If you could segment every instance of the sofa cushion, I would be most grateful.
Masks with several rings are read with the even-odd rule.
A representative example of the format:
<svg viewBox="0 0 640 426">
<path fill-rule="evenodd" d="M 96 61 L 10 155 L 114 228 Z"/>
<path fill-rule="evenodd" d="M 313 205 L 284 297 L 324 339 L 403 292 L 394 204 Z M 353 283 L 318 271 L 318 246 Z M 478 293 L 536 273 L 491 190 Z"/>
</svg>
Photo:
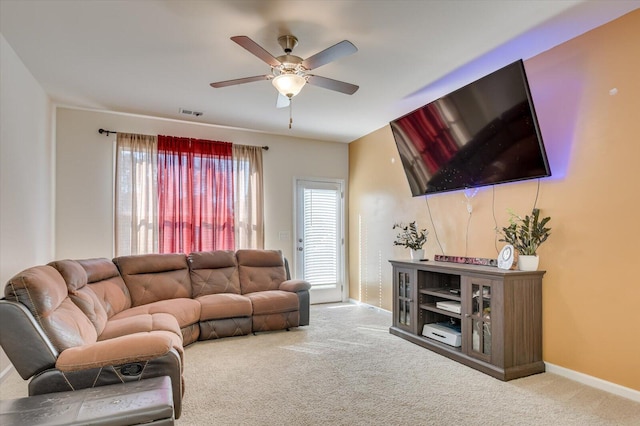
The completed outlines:
<svg viewBox="0 0 640 426">
<path fill-rule="evenodd" d="M 76 291 L 85 287 L 87 283 L 87 276 L 86 272 L 79 263 L 74 260 L 62 260 L 58 261 L 50 262 L 49 265 L 54 267 L 58 271 L 65 281 L 69 291 Z"/>
<path fill-rule="evenodd" d="M 131 362 L 141 362 L 150 360 L 165 354 L 174 349 L 179 353 L 182 362 L 184 352 L 180 338 L 173 333 L 164 331 L 154 331 L 152 332 L 135 333 L 116 338 L 67 349 L 61 353 L 56 362 L 56 367 L 61 371 L 74 371 L 125 364 Z"/>
<path fill-rule="evenodd" d="M 253 316 L 298 311 L 299 309 L 299 304 L 298 297 L 295 293 L 277 290 L 273 290 L 271 291 L 264 291 L 246 294 L 245 296 L 251 300 L 253 308 Z"/>
<path fill-rule="evenodd" d="M 68 296 L 67 286 L 63 278 L 54 267 L 48 265 L 29 268 L 21 272 L 9 280 L 5 288 L 5 299 L 21 303 L 27 307 L 47 335 L 54 347 L 60 352 L 68 348 L 95 342 L 97 338 L 96 329 L 89 319 L 73 302 Z"/>
<path fill-rule="evenodd" d="M 286 272 L 284 264 L 284 258 L 279 250 L 248 250 L 238 250 L 236 253 L 241 290 L 242 294 L 279 289 L 281 283 L 286 280 Z"/>
<path fill-rule="evenodd" d="M 113 319 L 107 322 L 103 332 L 98 336 L 98 340 L 104 340 L 126 335 L 140 332 L 163 331 L 169 331 L 182 338 L 180 327 L 176 319 L 173 315 L 166 313 L 155 313 L 153 314 L 141 314 L 125 318 Z"/>
<path fill-rule="evenodd" d="M 98 336 L 102 333 L 108 318 L 104 305 L 92 289 L 87 286 L 87 275 L 85 270 L 77 261 L 71 260 L 62 260 L 49 263 L 50 265 L 57 269 L 65 281 L 68 291 L 69 296 L 72 300 L 90 320 L 96 329 Z"/>
<path fill-rule="evenodd" d="M 202 296 L 197 299 L 201 305 L 200 321 L 204 321 L 216 319 L 222 319 L 240 317 L 250 317 L 252 314 L 252 304 L 250 299 L 243 295 L 227 293 L 221 293 Z"/>
<path fill-rule="evenodd" d="M 198 322 L 200 317 L 201 305 L 197 300 L 184 298 L 170 299 L 133 307 L 113 316 L 110 320 L 133 317 L 138 315 L 164 313 L 170 314 L 177 320 L 178 324 L 181 329 L 185 327 L 189 326 Z"/>
<path fill-rule="evenodd" d="M 118 268 L 131 296 L 132 306 L 138 306 L 165 300 L 192 297 L 191 281 L 185 254 L 146 254 L 142 255 L 124 256 L 113 259 Z"/>
<path fill-rule="evenodd" d="M 131 299 L 129 291 L 122 278 L 117 267 L 110 259 L 102 258 L 95 258 L 91 259 L 76 260 L 85 269 L 87 276 L 87 282 L 89 286 L 103 302 L 106 311 L 109 318 L 115 314 L 131 307 Z"/>
<path fill-rule="evenodd" d="M 190 272 L 192 287 L 192 297 L 197 297 L 209 294 L 228 293 L 240 294 L 240 287 L 235 252 L 228 250 L 217 250 L 219 251 L 199 252 L 195 252 L 188 255 L 188 261 Z"/>
</svg>

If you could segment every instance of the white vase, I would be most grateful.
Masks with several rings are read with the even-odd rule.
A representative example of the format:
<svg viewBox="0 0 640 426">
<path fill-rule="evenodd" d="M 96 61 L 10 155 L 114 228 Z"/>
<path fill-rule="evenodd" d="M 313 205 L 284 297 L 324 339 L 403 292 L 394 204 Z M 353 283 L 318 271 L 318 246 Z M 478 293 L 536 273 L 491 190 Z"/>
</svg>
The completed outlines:
<svg viewBox="0 0 640 426">
<path fill-rule="evenodd" d="M 422 249 L 416 249 L 418 250 L 411 249 L 411 259 L 414 260 L 419 260 L 424 258 L 424 250 Z"/>
<path fill-rule="evenodd" d="M 518 255 L 518 269 L 522 271 L 535 271 L 538 269 L 539 261 L 539 256 L 535 255 Z"/>
</svg>

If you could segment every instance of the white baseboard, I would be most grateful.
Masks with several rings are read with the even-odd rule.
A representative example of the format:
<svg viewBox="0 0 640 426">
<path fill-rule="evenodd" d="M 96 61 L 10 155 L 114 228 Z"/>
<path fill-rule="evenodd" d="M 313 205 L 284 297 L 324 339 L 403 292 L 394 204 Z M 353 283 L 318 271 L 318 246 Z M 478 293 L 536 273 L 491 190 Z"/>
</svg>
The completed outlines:
<svg viewBox="0 0 640 426">
<path fill-rule="evenodd" d="M 10 374 L 13 370 L 13 366 L 10 364 L 1 372 L 0 373 L 0 383 L 2 383 Z"/>
<path fill-rule="evenodd" d="M 640 391 L 635 390 L 585 374 L 549 363 L 545 361 L 546 370 L 547 372 L 556 374 L 589 386 L 638 402 L 640 402 Z"/>
</svg>

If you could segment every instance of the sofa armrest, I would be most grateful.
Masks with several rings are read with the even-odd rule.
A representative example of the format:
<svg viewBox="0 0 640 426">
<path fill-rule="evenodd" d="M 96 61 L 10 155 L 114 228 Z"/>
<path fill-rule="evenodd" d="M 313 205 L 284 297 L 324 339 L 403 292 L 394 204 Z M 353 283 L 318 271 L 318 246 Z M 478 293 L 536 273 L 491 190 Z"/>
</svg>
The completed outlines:
<svg viewBox="0 0 640 426">
<path fill-rule="evenodd" d="M 182 362 L 183 350 L 181 344 L 177 342 L 177 337 L 170 332 L 159 331 L 146 333 L 136 333 L 80 346 L 69 348 L 61 352 L 56 362 L 56 368 L 63 372 L 67 372 L 125 364 L 133 362 L 141 362 L 148 361 L 166 354 L 174 347 L 179 353 Z"/>
<path fill-rule="evenodd" d="M 18 302 L 0 299 L 0 345 L 20 376 L 25 380 L 42 371 L 54 367 L 58 354 L 44 331 L 33 316 L 25 306 Z"/>
<path fill-rule="evenodd" d="M 293 280 L 287 280 L 281 283 L 279 287 L 280 290 L 297 293 L 299 302 L 299 325 L 304 326 L 309 325 L 310 315 L 310 298 L 309 291 L 311 287 L 310 283 L 308 281 L 291 279 Z"/>
<path fill-rule="evenodd" d="M 295 292 L 308 290 L 312 287 L 309 282 L 302 280 L 286 280 L 280 284 L 279 289 L 284 291 Z"/>
</svg>

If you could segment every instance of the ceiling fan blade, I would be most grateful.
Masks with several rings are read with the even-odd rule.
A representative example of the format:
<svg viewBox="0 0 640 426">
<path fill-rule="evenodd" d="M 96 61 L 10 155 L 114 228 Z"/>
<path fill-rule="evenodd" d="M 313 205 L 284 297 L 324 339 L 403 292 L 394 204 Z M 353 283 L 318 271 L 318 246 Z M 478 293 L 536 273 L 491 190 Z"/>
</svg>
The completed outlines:
<svg viewBox="0 0 640 426">
<path fill-rule="evenodd" d="M 276 108 L 283 108 L 288 107 L 290 103 L 290 99 L 287 97 L 279 93 L 276 101 Z"/>
<path fill-rule="evenodd" d="M 263 48 L 250 38 L 246 36 L 235 36 L 230 39 L 235 42 L 266 63 L 273 67 L 281 66 L 281 62 L 279 61 Z"/>
<path fill-rule="evenodd" d="M 319 67 L 345 56 L 355 53 L 358 49 L 350 41 L 344 40 L 302 61 L 302 64 L 306 69 L 311 70 Z"/>
<path fill-rule="evenodd" d="M 210 83 L 210 86 L 214 88 L 220 88 L 235 85 L 253 82 L 255 81 L 268 80 L 273 77 L 270 75 L 261 75 L 259 76 L 255 76 L 243 78 L 229 80 L 217 82 Z"/>
<path fill-rule="evenodd" d="M 354 94 L 359 88 L 359 86 L 344 82 L 324 77 L 313 75 L 308 75 L 308 83 L 317 86 L 327 89 L 336 91 L 350 95 Z"/>
</svg>

